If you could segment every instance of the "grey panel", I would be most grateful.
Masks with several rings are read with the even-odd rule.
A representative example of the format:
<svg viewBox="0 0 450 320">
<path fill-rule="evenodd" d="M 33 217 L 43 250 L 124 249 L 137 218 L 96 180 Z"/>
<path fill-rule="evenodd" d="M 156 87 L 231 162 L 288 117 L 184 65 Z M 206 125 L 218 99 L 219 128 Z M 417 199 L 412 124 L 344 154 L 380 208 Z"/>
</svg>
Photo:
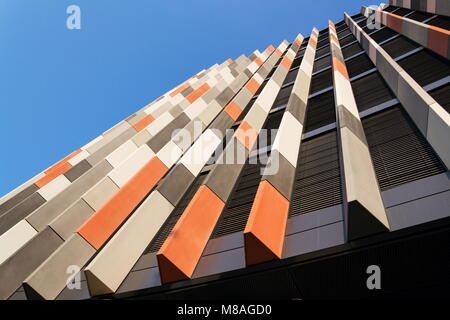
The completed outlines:
<svg viewBox="0 0 450 320">
<path fill-rule="evenodd" d="M 157 267 L 158 263 L 157 262 L 156 253 L 148 253 L 142 255 L 133 267 L 132 270 L 133 271 L 144 269 L 152 268 L 153 267 Z"/>
<path fill-rule="evenodd" d="M 404 203 L 387 209 L 387 212 L 392 230 L 396 230 L 439 219 L 450 216 L 449 207 L 450 209 L 450 191 L 448 191 L 427 197 Z"/>
<path fill-rule="evenodd" d="M 227 129 L 231 128 L 235 121 L 226 113 L 225 112 L 221 112 L 213 121 L 209 127 L 210 128 L 216 129 L 220 131 L 222 135 L 223 136 L 218 138 L 221 138 L 225 137 L 226 131 Z"/>
<path fill-rule="evenodd" d="M 91 297 L 89 293 L 88 285 L 86 280 L 84 281 L 80 281 L 80 287 L 78 288 L 70 289 L 67 287 L 60 293 L 56 299 L 57 300 L 81 300 L 88 299 Z"/>
<path fill-rule="evenodd" d="M 217 97 L 216 100 L 221 107 L 224 107 L 232 98 L 235 94 L 231 88 L 230 87 L 226 87 Z"/>
<path fill-rule="evenodd" d="M 47 227 L 26 244 L 12 256 L 2 264 L 0 266 L 0 299 L 7 299 L 20 286 L 27 276 L 33 272 L 54 250 L 64 242 L 51 228 Z"/>
<path fill-rule="evenodd" d="M 333 223 L 338 222 L 343 220 L 343 206 L 341 205 L 334 206 L 304 214 L 295 216 L 288 219 L 286 227 L 286 235 L 290 235 L 296 233 L 302 232 L 319 227 Z"/>
<path fill-rule="evenodd" d="M 65 211 L 57 218 L 49 225 L 64 239 L 67 240 L 79 226 L 80 226 L 95 212 L 82 198 L 73 205 Z"/>
<path fill-rule="evenodd" d="M 161 194 L 175 206 L 176 206 L 181 199 L 184 194 L 188 189 L 194 180 L 195 178 L 191 172 L 182 164 L 178 164 L 164 179 L 159 185 L 157 189 Z"/>
<path fill-rule="evenodd" d="M 40 194 L 36 192 L 0 217 L 0 235 L 4 233 L 12 227 L 21 220 L 27 216 L 46 202 L 44 198 Z"/>
<path fill-rule="evenodd" d="M 112 166 L 105 160 L 104 160 L 85 174 L 75 181 L 60 193 L 28 217 L 27 220 L 31 225 L 38 230 L 41 230 L 57 216 L 65 210 L 77 200 L 89 189 L 94 185 L 109 172 L 112 170 Z"/>
<path fill-rule="evenodd" d="M 386 207 L 390 207 L 406 202 L 421 198 L 445 191 L 450 190 L 450 172 L 444 173 L 425 178 L 408 183 L 402 185 L 382 192 L 382 196 Z"/>
<path fill-rule="evenodd" d="M 184 112 L 172 121 L 154 136 L 150 140 L 147 144 L 151 149 L 152 151 L 156 153 L 160 151 L 171 139 L 177 129 L 181 129 L 190 122 L 189 118 Z"/>
<path fill-rule="evenodd" d="M 0 216 L 27 198 L 32 194 L 39 189 L 35 184 L 31 184 L 31 185 L 27 187 L 23 190 L 5 202 L 0 205 Z"/>
<path fill-rule="evenodd" d="M 225 202 L 227 201 L 240 174 L 245 164 L 217 164 L 212 170 L 205 181 L 204 184 L 208 186 L 215 194 Z"/>
<path fill-rule="evenodd" d="M 225 251 L 233 249 L 240 248 L 244 247 L 244 238 L 242 232 L 238 232 L 230 234 L 214 239 L 210 239 L 202 255 L 208 255 Z"/>
<path fill-rule="evenodd" d="M 244 248 L 235 249 L 210 255 L 204 256 L 201 258 L 193 274 L 192 278 L 197 278 L 229 271 L 244 268 L 245 266 L 245 253 Z"/>
<path fill-rule="evenodd" d="M 277 151 L 271 152 L 270 161 L 268 164 L 268 169 L 271 165 L 275 166 L 274 161 L 278 160 L 278 170 L 275 174 L 271 175 L 264 175 L 261 180 L 266 180 L 282 194 L 286 199 L 290 200 L 294 183 L 295 178 L 296 170 L 288 160 L 282 155 Z"/>
<path fill-rule="evenodd" d="M 136 130 L 133 127 L 128 129 L 99 149 L 89 156 L 86 160 L 93 166 L 100 162 L 102 160 L 113 151 L 116 149 L 126 141 L 130 139 L 136 134 Z"/>
<path fill-rule="evenodd" d="M 85 159 L 80 162 L 68 170 L 68 171 L 64 173 L 64 176 L 71 182 L 72 182 L 78 178 L 92 167 L 88 162 L 86 159 Z"/>
<path fill-rule="evenodd" d="M 132 271 L 127 277 L 124 281 L 119 288 L 116 293 L 120 293 L 135 290 L 146 288 L 153 287 L 161 285 L 160 276 L 158 267 L 151 268 L 137 271 Z"/>
<path fill-rule="evenodd" d="M 339 245 L 344 243 L 344 225 L 342 221 L 329 225 L 293 234 L 285 237 L 284 247 L 283 249 L 282 258 L 286 258 L 315 251 L 326 248 Z"/>
</svg>

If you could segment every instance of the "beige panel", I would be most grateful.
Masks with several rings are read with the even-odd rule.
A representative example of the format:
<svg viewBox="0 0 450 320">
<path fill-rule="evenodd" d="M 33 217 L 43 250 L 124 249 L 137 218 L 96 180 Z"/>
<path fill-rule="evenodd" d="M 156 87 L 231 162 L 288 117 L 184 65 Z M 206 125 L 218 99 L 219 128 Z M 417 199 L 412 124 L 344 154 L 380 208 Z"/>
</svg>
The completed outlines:
<svg viewBox="0 0 450 320">
<path fill-rule="evenodd" d="M 95 253 L 95 249 L 88 244 L 80 235 L 75 234 L 61 246 L 30 275 L 24 282 L 24 286 L 28 296 L 34 296 L 43 298 L 49 300 L 55 299 L 67 284 L 74 274 L 73 270 L 77 269 L 80 270 Z"/>
<path fill-rule="evenodd" d="M 154 191 L 120 229 L 100 252 L 85 269 L 85 271 L 91 293 L 95 295 L 115 292 L 154 236 L 165 221 L 174 208 L 158 191 Z"/>
<path fill-rule="evenodd" d="M 38 190 L 38 192 L 42 197 L 48 201 L 53 198 L 59 193 L 71 184 L 71 182 L 63 175 L 61 175 L 56 178 Z"/>
<path fill-rule="evenodd" d="M 0 236 L 0 264 L 2 263 L 18 250 L 23 245 L 36 235 L 37 231 L 25 220 L 22 220 L 6 232 Z"/>
<path fill-rule="evenodd" d="M 96 211 L 101 208 L 101 206 L 117 192 L 119 188 L 109 177 L 105 177 L 107 178 L 103 179 L 89 190 L 82 198 L 86 201 L 86 203 Z"/>
</svg>

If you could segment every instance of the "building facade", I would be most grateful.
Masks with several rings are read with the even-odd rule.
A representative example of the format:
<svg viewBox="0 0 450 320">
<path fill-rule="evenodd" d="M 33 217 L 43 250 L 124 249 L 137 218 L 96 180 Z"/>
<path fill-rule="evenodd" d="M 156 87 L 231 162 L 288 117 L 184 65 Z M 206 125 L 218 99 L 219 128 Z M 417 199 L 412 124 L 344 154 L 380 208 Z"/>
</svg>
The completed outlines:
<svg viewBox="0 0 450 320">
<path fill-rule="evenodd" d="M 345 13 L 343 20 L 295 39 L 205 69 L 0 199 L 0 299 L 289 299 L 427 297 L 448 295 L 450 258 L 450 2 L 446 0 L 395 1 L 375 7 L 362 7 L 360 13 L 351 16 Z"/>
</svg>

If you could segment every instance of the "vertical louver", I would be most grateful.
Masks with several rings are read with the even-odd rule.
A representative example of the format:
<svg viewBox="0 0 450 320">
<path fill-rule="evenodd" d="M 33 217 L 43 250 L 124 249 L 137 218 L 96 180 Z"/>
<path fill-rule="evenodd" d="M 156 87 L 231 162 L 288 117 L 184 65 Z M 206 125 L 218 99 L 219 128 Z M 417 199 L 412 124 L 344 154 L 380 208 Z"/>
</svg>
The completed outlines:
<svg viewBox="0 0 450 320">
<path fill-rule="evenodd" d="M 335 115 L 334 98 L 333 91 L 331 90 L 327 92 L 315 97 L 309 99 L 306 117 L 305 133 L 329 124 L 335 122 Z"/>
<path fill-rule="evenodd" d="M 395 98 L 395 96 L 389 88 L 379 73 L 380 72 L 374 72 L 362 78 L 356 80 L 352 82 L 352 87 L 355 98 L 359 112 L 363 111 L 380 104 Z"/>
<path fill-rule="evenodd" d="M 399 65 L 422 86 L 426 85 L 450 75 L 450 66 L 449 61 L 432 52 L 427 49 L 425 49 L 408 57 L 399 61 Z"/>
<path fill-rule="evenodd" d="M 206 177 L 208 172 L 202 172 L 196 179 L 191 187 L 184 195 L 178 206 L 175 209 L 163 225 L 145 251 L 145 253 L 158 251 L 161 246 L 164 242 L 178 220 L 182 214 L 184 210 L 189 203 L 195 193 Z"/>
<path fill-rule="evenodd" d="M 382 190 L 386 190 L 402 184 L 444 172 L 445 168 L 433 150 L 401 107 L 398 106 L 362 120 L 368 142 L 379 184 Z"/>
<path fill-rule="evenodd" d="M 338 155 L 336 131 L 331 132 L 302 142 L 298 160 L 296 178 L 290 210 L 290 216 L 299 215 L 329 207 L 342 203 L 342 198 Z"/>
</svg>

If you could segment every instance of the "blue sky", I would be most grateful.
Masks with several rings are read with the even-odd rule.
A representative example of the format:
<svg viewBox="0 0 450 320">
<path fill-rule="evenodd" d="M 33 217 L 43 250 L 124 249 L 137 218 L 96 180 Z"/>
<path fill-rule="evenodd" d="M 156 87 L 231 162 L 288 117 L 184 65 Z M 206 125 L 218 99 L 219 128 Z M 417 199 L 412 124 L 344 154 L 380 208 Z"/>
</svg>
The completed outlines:
<svg viewBox="0 0 450 320">
<path fill-rule="evenodd" d="M 271 1 L 259 0 L 159 1 L 147 0 L 0 0 L 0 98 L 1 118 L 0 135 L 4 140 L 0 160 L 0 197 L 78 148 L 200 70 L 230 58 L 264 49 L 272 43 L 275 47 L 284 39 L 292 41 L 299 32 L 308 37 L 313 26 L 323 29 L 329 20 L 341 21 L 344 10 L 351 14 L 357 13 L 361 5 L 370 3 L 352 0 L 283 0 Z M 73 3 L 81 8 L 81 30 L 69 30 L 66 26 L 66 8 Z"/>
</svg>

